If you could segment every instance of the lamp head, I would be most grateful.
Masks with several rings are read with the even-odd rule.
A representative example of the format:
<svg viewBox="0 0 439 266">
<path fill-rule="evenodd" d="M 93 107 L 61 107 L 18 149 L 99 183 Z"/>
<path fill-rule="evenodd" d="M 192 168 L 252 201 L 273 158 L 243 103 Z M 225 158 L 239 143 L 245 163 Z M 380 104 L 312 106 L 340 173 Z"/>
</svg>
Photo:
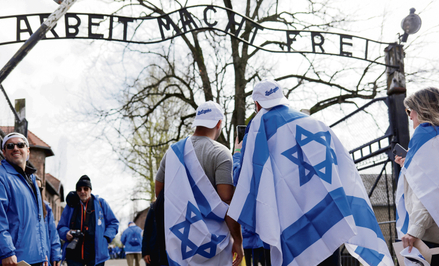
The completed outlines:
<svg viewBox="0 0 439 266">
<path fill-rule="evenodd" d="M 421 18 L 416 14 L 414 14 L 415 10 L 415 8 L 411 8 L 410 10 L 410 14 L 405 18 L 401 21 L 401 28 L 403 29 L 404 33 L 402 37 L 401 42 L 406 42 L 408 37 L 408 35 L 413 34 L 418 32 L 422 24 Z"/>
</svg>

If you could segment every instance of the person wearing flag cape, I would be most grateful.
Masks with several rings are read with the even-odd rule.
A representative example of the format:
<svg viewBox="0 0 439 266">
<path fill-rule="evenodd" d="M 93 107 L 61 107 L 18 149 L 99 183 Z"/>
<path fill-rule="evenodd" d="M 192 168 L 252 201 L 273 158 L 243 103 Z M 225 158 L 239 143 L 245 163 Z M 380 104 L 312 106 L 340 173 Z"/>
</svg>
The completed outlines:
<svg viewBox="0 0 439 266">
<path fill-rule="evenodd" d="M 231 265 L 235 266 L 239 265 L 243 257 L 242 238 L 240 226 L 237 222 L 227 216 L 228 208 L 233 195 L 234 189 L 232 178 L 232 157 L 230 151 L 223 145 L 215 141 L 221 133 L 221 128 L 224 117 L 223 111 L 219 104 L 209 101 L 199 105 L 196 111 L 196 116 L 192 126 L 197 128 L 192 136 L 171 145 L 161 162 L 156 178 L 155 186 L 157 197 L 164 188 L 164 233 L 169 265 L 205 265 L 218 266 Z"/>
<path fill-rule="evenodd" d="M 362 181 L 351 157 L 330 128 L 323 123 L 295 110 L 288 106 L 288 101 L 283 94 L 281 86 L 273 80 L 262 80 L 255 85 L 252 95 L 257 113 L 248 128 L 242 144 L 241 168 L 239 170 L 239 177 L 228 215 L 241 224 L 259 234 L 262 241 L 270 246 L 271 262 L 272 266 L 289 265 L 297 266 L 328 265 L 340 265 L 340 261 L 336 252 L 343 243 L 351 255 L 365 265 L 394 265 L 384 238 L 378 224 Z"/>
<path fill-rule="evenodd" d="M 402 168 L 399 176 L 396 195 L 397 213 L 397 225 L 398 237 L 402 240 L 404 248 L 409 247 L 410 252 L 417 238 L 423 240 L 430 248 L 439 247 L 439 177 L 439 166 L 438 162 L 439 154 L 439 90 L 432 87 L 420 90 L 408 97 L 404 101 L 407 114 L 413 122 L 414 133 L 409 143 L 408 151 L 405 158 L 398 156 L 395 157 L 395 162 L 399 163 Z M 439 265 L 439 257 L 433 255 L 431 265 Z"/>
</svg>

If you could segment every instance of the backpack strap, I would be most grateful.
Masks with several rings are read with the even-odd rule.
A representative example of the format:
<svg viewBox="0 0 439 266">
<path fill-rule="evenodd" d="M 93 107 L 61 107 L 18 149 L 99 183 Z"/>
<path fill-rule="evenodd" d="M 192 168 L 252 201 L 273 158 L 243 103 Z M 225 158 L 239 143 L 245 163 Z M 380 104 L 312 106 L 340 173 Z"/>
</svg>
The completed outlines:
<svg viewBox="0 0 439 266">
<path fill-rule="evenodd" d="M 76 229 L 74 228 L 75 226 L 75 222 L 78 215 L 78 213 L 81 209 L 80 203 L 79 206 L 75 206 L 73 209 L 73 213 L 71 218 L 70 220 L 70 224 L 69 228 L 72 229 Z"/>
<path fill-rule="evenodd" d="M 88 231 L 89 222 L 91 217 L 94 213 L 95 212 L 94 207 L 94 201 L 93 197 L 91 197 L 87 205 L 85 219 L 84 224 L 84 228 Z M 82 209 L 82 206 L 81 207 Z"/>
</svg>

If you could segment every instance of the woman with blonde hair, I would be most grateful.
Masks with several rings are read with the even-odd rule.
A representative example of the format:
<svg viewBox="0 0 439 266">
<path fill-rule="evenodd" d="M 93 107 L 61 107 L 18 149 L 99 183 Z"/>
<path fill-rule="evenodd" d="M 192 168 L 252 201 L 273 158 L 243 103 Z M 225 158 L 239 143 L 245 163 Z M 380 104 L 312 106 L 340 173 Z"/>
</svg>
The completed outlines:
<svg viewBox="0 0 439 266">
<path fill-rule="evenodd" d="M 402 240 L 404 248 L 408 246 L 410 253 L 415 241 L 419 239 L 423 240 L 430 248 L 439 246 L 439 141 L 439 89 L 430 87 L 418 91 L 404 100 L 407 114 L 413 122 L 413 127 L 415 130 L 409 144 L 409 149 L 405 158 L 396 155 L 395 161 L 401 165 L 402 169 L 399 177 L 396 197 L 397 209 L 397 225 L 398 235 Z M 439 265 L 439 258 L 433 257 L 431 265 Z"/>
</svg>

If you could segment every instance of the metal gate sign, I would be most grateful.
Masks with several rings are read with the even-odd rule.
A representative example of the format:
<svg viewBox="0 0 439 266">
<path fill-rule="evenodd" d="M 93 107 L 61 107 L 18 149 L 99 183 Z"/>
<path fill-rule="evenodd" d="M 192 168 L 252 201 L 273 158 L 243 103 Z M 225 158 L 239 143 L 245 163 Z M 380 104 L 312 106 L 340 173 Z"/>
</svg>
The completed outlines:
<svg viewBox="0 0 439 266">
<path fill-rule="evenodd" d="M 213 30 L 229 35 L 258 49 L 276 53 L 299 53 L 306 54 L 311 53 L 355 58 L 383 65 L 386 64 L 377 60 L 382 58 L 383 49 L 390 44 L 347 34 L 317 31 L 293 30 L 264 27 L 251 19 L 224 7 L 209 5 L 197 5 L 180 9 L 158 17 L 128 17 L 112 15 L 81 13 L 67 13 L 58 21 L 58 25 L 46 34 L 46 39 L 94 39 L 142 44 L 148 44 L 162 42 L 194 31 Z M 0 17 L 0 45 L 9 44 L 26 41 L 50 14 L 28 14 Z M 250 37 L 242 38 L 243 34 Z"/>
</svg>

